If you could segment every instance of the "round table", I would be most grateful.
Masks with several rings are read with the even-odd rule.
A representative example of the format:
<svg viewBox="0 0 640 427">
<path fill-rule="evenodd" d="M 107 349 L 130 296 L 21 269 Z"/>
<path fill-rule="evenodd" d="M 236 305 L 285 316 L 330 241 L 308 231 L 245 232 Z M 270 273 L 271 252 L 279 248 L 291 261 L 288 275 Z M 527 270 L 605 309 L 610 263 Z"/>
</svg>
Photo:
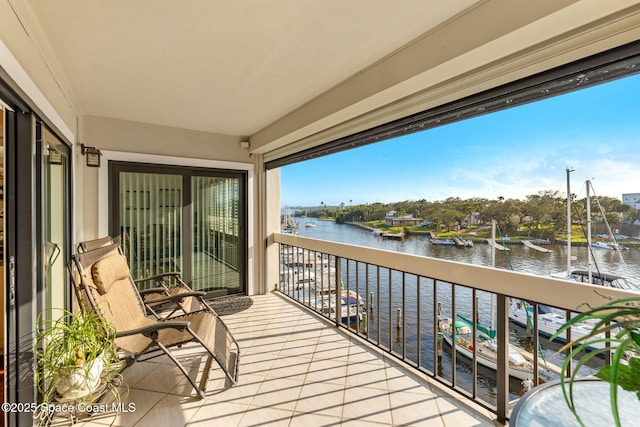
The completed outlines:
<svg viewBox="0 0 640 427">
<path fill-rule="evenodd" d="M 580 425 L 565 400 L 560 381 L 554 381 L 534 388 L 525 394 L 515 406 L 510 418 L 510 425 L 521 427 L 576 426 Z M 610 394 L 610 384 L 595 378 L 587 378 L 574 381 L 573 394 L 577 412 L 585 426 L 598 426 L 609 427 L 614 425 L 611 407 Z M 618 410 L 622 426 L 640 425 L 640 401 L 634 393 L 626 391 L 618 386 Z"/>
</svg>

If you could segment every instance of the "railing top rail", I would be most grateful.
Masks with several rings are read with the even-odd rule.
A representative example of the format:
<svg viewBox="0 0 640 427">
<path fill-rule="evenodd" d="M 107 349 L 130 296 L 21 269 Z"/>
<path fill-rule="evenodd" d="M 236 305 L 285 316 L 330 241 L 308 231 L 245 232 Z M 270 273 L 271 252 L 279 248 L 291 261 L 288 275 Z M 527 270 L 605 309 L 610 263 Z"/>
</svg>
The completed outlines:
<svg viewBox="0 0 640 427">
<path fill-rule="evenodd" d="M 582 304 L 594 306 L 604 304 L 606 298 L 623 298 L 639 294 L 627 291 L 548 277 L 438 259 L 422 256 L 327 241 L 279 233 L 274 233 L 270 236 L 269 243 L 277 243 L 299 247 L 336 256 L 429 278 L 536 302 L 574 311 L 581 311 L 586 309 Z"/>
</svg>

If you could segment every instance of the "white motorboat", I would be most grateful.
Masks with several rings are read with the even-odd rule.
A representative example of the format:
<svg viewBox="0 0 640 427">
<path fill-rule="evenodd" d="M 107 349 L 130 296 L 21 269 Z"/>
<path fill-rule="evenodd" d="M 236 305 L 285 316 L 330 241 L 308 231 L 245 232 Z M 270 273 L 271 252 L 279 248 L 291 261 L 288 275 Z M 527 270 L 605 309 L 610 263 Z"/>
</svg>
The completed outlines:
<svg viewBox="0 0 640 427">
<path fill-rule="evenodd" d="M 341 292 L 340 305 L 340 310 L 341 322 L 348 325 L 352 325 L 363 321 L 364 305 L 364 301 L 356 292 L 349 290 L 344 290 Z M 331 290 L 315 293 L 318 297 L 312 307 L 334 321 L 337 316 L 338 305 L 336 303 L 336 295 L 335 288 L 331 294 Z"/>
<path fill-rule="evenodd" d="M 612 250 L 616 249 L 614 247 L 604 242 L 600 241 L 596 241 L 591 244 L 591 247 L 601 249 Z"/>
<path fill-rule="evenodd" d="M 550 307 L 538 305 L 538 329 L 540 334 L 549 337 L 553 336 L 566 322 L 567 320 L 563 314 Z M 517 299 L 511 299 L 509 307 L 509 317 L 511 321 L 523 327 L 529 327 L 533 328 L 533 305 Z M 592 325 L 585 323 L 581 323 L 571 328 L 570 333 L 570 339 L 574 341 L 590 333 L 592 329 Z M 586 348 L 592 350 L 605 347 L 605 343 L 596 343 L 590 346 Z M 566 342 L 566 331 L 561 333 L 555 340 Z"/>
</svg>

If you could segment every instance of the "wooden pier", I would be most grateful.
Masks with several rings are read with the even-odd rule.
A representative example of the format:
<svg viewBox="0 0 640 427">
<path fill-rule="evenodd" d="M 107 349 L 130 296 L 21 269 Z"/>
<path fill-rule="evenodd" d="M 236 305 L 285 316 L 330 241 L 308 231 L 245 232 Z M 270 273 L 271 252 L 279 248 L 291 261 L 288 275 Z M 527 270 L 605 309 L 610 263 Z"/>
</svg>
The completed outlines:
<svg viewBox="0 0 640 427">
<path fill-rule="evenodd" d="M 401 240 L 404 238 L 404 234 L 402 233 L 382 233 L 381 236 L 383 238 L 390 239 Z"/>
<path fill-rule="evenodd" d="M 532 243 L 531 241 L 527 240 L 523 240 L 522 243 L 525 246 L 532 249 L 545 253 L 552 253 L 553 251 L 549 249 L 538 246 Z"/>
<path fill-rule="evenodd" d="M 458 248 L 462 248 L 466 247 L 466 246 L 465 242 L 461 239 L 457 237 L 454 237 L 453 239 L 455 243 Z"/>
<path fill-rule="evenodd" d="M 497 243 L 490 239 L 486 239 L 486 241 L 491 247 L 491 245 L 495 246 L 495 249 L 502 251 L 508 251 L 509 249 Z"/>
</svg>

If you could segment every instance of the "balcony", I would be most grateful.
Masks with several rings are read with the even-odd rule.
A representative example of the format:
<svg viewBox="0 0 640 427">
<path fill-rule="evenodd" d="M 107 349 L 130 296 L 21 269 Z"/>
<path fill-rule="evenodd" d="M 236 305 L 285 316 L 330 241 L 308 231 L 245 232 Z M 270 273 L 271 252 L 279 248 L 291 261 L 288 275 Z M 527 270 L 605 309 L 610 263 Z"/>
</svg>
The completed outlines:
<svg viewBox="0 0 640 427">
<path fill-rule="evenodd" d="M 160 359 L 138 363 L 126 371 L 125 380 L 130 389 L 122 395 L 123 402 L 135 404 L 135 411 L 118 414 L 94 415 L 81 426 L 125 425 L 130 426 L 203 426 L 212 424 L 228 426 L 276 425 L 287 426 L 344 425 L 371 426 L 398 425 L 429 425 L 492 426 L 492 414 L 417 372 L 410 371 L 400 362 L 296 304 L 278 293 L 251 297 L 253 304 L 248 308 L 223 317 L 240 343 L 242 351 L 240 383 L 225 389 L 224 376 L 214 370 L 209 381 L 207 397 L 201 401 L 192 397 L 192 389 L 172 363 L 165 363 Z M 192 346 L 180 350 L 180 359 L 195 370 L 201 364 L 200 355 L 192 353 Z M 53 425 L 63 425 L 69 422 L 60 416 Z"/>
<path fill-rule="evenodd" d="M 498 425 L 507 422 L 512 404 L 506 367 L 506 353 L 508 325 L 506 297 L 516 297 L 569 310 L 584 302 L 597 303 L 600 297 L 593 291 L 610 296 L 625 296 L 626 292 L 529 275 L 275 233 L 270 240 L 278 253 L 279 264 L 283 263 L 283 254 L 301 254 L 301 259 L 317 258 L 326 259 L 337 268 L 329 274 L 343 279 L 333 282 L 367 296 L 373 290 L 375 310 L 365 329 L 359 320 L 354 328 L 312 309 L 313 305 L 300 287 L 286 281 L 279 283 L 279 290 L 266 295 L 241 298 L 248 304 L 221 314 L 242 347 L 240 383 L 226 388 L 224 376 L 214 370 L 208 386 L 208 396 L 202 400 L 193 399 L 191 387 L 173 365 L 161 359 L 139 363 L 124 373 L 128 389 L 123 394 L 123 402 L 135 404 L 135 412 L 95 415 L 83 425 L 208 425 L 213 422 L 229 425 L 444 425 Z M 494 379 L 496 383 L 494 401 L 483 399 L 477 385 L 478 367 L 474 356 L 471 371 L 473 385 L 469 386 L 460 381 L 459 365 L 454 352 L 443 350 L 449 357 L 448 362 L 424 355 L 437 346 L 435 339 L 410 340 L 412 327 L 421 335 L 437 336 L 432 329 L 437 317 L 435 311 L 421 320 L 411 315 L 410 291 L 414 279 L 422 290 L 432 286 L 423 296 L 425 300 L 445 300 L 448 292 L 452 297 L 451 314 L 464 311 L 461 302 L 467 290 L 475 298 L 487 293 L 497 296 L 498 353 L 503 352 Z M 195 372 L 201 365 L 201 355 L 188 346 L 180 350 L 181 360 Z M 398 292 L 403 316 L 396 331 L 395 304 L 383 299 L 392 292 Z M 535 359 L 533 376 L 537 381 L 540 362 Z M 360 279 L 363 271 L 375 281 Z M 425 312 L 418 303 L 416 313 Z M 276 268 L 270 258 L 269 270 Z"/>
</svg>

